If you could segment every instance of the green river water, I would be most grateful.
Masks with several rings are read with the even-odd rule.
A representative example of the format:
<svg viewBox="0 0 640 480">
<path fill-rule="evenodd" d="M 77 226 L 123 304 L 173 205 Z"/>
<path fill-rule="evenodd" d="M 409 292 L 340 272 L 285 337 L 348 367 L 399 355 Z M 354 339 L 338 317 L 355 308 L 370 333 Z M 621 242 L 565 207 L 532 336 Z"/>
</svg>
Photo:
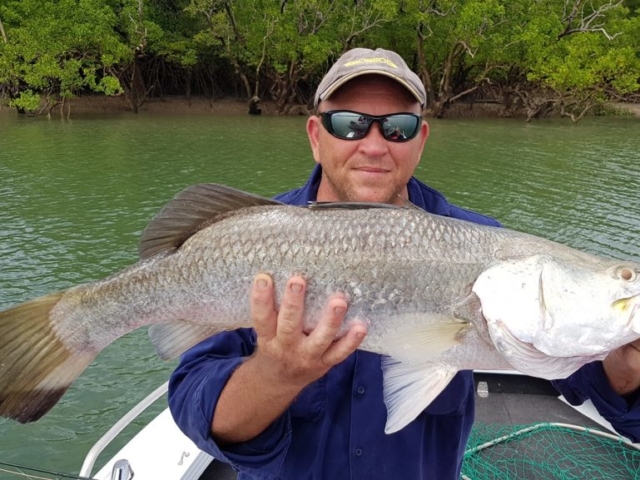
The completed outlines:
<svg viewBox="0 0 640 480">
<path fill-rule="evenodd" d="M 0 310 L 30 298 L 108 275 L 136 261 L 137 238 L 150 218 L 177 192 L 193 182 L 218 182 L 268 196 L 302 184 L 313 164 L 306 137 L 303 117 L 191 116 L 134 114 L 79 116 L 70 120 L 19 117 L 12 111 L 0 110 Z M 459 204 L 497 217 L 508 227 L 540 235 L 596 254 L 640 261 L 640 118 L 589 118 L 574 126 L 569 121 L 551 120 L 526 124 L 519 120 L 431 120 L 431 132 L 417 176 Z M 47 416 L 28 426 L 0 418 L 0 461 L 77 474 L 88 449 L 125 412 L 165 380 L 176 363 L 160 361 L 143 331 L 135 331 L 106 348 Z M 159 404 L 126 432 L 129 437 L 163 407 Z M 113 454 L 121 443 L 108 449 L 105 455 Z M 14 477 L 0 471 L 0 479 Z"/>
</svg>

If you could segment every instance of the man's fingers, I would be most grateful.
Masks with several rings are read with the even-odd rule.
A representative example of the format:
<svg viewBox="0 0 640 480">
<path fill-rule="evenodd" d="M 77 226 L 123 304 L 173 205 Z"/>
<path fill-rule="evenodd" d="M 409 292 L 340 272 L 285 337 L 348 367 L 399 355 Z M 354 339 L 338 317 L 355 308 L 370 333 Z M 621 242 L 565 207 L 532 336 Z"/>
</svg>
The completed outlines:
<svg viewBox="0 0 640 480">
<path fill-rule="evenodd" d="M 307 342 L 308 347 L 311 351 L 316 352 L 318 356 L 322 356 L 325 352 L 333 343 L 342 325 L 342 322 L 348 306 L 346 300 L 343 295 L 337 294 L 329 299 L 323 315 L 315 329 L 309 335 Z"/>
<path fill-rule="evenodd" d="M 367 332 L 366 326 L 362 323 L 354 323 L 349 330 L 346 335 L 331 345 L 324 355 L 323 358 L 324 363 L 328 365 L 334 365 L 343 361 L 359 347 L 363 340 Z"/>
<path fill-rule="evenodd" d="M 335 341 L 336 336 L 340 331 L 348 304 L 343 295 L 337 294 L 330 299 L 318 325 L 307 337 L 303 334 L 303 326 L 306 286 L 304 278 L 297 276 L 290 278 L 285 287 L 279 311 L 275 302 L 274 285 L 270 275 L 258 274 L 254 279 L 250 296 L 251 315 L 254 327 L 259 339 L 275 340 L 282 350 L 290 353 L 294 350 L 304 349 L 306 358 L 314 358 L 316 363 L 315 370 L 321 365 L 331 366 L 341 362 L 357 349 L 366 334 L 366 325 L 359 323 L 353 325 L 345 336 Z"/>
<path fill-rule="evenodd" d="M 289 279 L 286 285 L 277 319 L 277 335 L 279 339 L 285 343 L 290 343 L 299 340 L 299 336 L 302 331 L 302 323 L 304 312 L 304 304 L 306 288 L 306 283 L 302 277 L 296 276 Z"/>
<path fill-rule="evenodd" d="M 254 279 L 250 294 L 250 305 L 251 317 L 255 331 L 258 337 L 269 338 L 273 338 L 276 334 L 277 312 L 275 308 L 273 282 L 270 276 L 266 274 L 260 273 Z"/>
</svg>

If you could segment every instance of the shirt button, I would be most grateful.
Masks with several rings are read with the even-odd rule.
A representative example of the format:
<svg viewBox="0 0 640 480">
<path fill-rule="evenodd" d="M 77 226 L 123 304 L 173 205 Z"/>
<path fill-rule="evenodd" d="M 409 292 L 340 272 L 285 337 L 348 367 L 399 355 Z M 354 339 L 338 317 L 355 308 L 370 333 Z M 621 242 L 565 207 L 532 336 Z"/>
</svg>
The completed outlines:
<svg viewBox="0 0 640 480">
<path fill-rule="evenodd" d="M 355 454 L 357 457 L 361 457 L 363 453 L 363 450 L 360 448 L 356 448 L 355 450 Z"/>
<path fill-rule="evenodd" d="M 364 386 L 358 386 L 357 388 L 357 392 L 359 395 L 363 395 L 364 394 L 366 390 Z"/>
</svg>

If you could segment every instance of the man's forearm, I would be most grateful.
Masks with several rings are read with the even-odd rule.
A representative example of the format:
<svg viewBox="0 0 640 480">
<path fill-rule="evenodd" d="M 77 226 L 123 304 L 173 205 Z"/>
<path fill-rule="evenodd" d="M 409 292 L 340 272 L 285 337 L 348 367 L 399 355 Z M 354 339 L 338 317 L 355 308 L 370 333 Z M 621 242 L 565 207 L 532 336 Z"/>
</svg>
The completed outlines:
<svg viewBox="0 0 640 480">
<path fill-rule="evenodd" d="M 632 394 L 640 388 L 640 342 L 636 341 L 617 350 L 609 355 L 603 362 L 604 371 L 613 390 L 620 395 L 624 396 Z"/>
<path fill-rule="evenodd" d="M 241 443 L 257 436 L 282 415 L 303 388 L 280 384 L 268 376 L 262 367 L 258 357 L 252 356 L 236 369 L 223 390 L 218 401 L 214 414 L 211 428 L 214 439 L 221 444 Z"/>
</svg>

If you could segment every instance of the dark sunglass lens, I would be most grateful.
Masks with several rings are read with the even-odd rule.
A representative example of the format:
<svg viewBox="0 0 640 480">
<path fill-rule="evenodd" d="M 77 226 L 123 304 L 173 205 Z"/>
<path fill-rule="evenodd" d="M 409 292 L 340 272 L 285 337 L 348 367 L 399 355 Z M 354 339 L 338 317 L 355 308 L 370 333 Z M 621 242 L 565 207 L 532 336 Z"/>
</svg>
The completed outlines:
<svg viewBox="0 0 640 480">
<path fill-rule="evenodd" d="M 339 138 L 348 139 L 360 139 L 365 136 L 371 123 L 371 119 L 369 117 L 353 112 L 332 112 L 330 118 L 331 126 L 331 132 Z"/>
<path fill-rule="evenodd" d="M 406 114 L 397 114 L 393 115 L 389 115 L 383 122 L 383 130 L 385 138 L 392 141 L 404 141 L 412 139 L 417 133 L 419 129 L 420 121 L 419 117 L 417 116 Z"/>
<path fill-rule="evenodd" d="M 388 141 L 400 142 L 407 141 L 415 137 L 419 130 L 421 122 L 419 115 L 407 113 L 392 114 L 385 116 L 371 116 L 352 111 L 332 111 L 321 113 L 322 122 L 327 131 L 336 137 L 347 140 L 358 140 L 364 138 L 367 134 L 373 122 L 379 123 L 382 128 L 383 135 Z"/>
</svg>

